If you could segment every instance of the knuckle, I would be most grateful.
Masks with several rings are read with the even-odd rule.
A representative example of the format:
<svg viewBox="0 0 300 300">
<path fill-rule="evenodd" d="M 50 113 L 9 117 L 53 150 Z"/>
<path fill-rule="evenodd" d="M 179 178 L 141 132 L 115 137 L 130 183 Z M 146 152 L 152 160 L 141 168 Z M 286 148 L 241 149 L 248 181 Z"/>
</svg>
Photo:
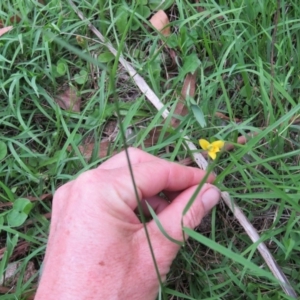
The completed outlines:
<svg viewBox="0 0 300 300">
<path fill-rule="evenodd" d="M 79 184 L 79 186 L 85 186 L 90 184 L 94 182 L 96 176 L 94 170 L 89 170 L 79 175 L 75 180 L 76 184 Z"/>
<path fill-rule="evenodd" d="M 203 217 L 201 213 L 202 210 L 198 211 L 200 210 L 196 209 L 194 205 L 192 205 L 189 210 L 185 217 L 184 223 L 185 225 L 186 226 L 190 228 L 194 228 L 199 225 L 202 218 Z"/>
<path fill-rule="evenodd" d="M 137 148 L 132 147 L 128 147 L 127 152 L 128 150 L 129 155 L 133 155 L 143 152 L 143 151 Z"/>
<path fill-rule="evenodd" d="M 54 199 L 65 197 L 63 196 L 66 194 L 67 188 L 67 184 L 65 184 L 61 186 L 55 191 L 54 195 Z"/>
<path fill-rule="evenodd" d="M 80 174 L 74 182 L 74 186 L 76 186 L 76 188 L 83 188 L 85 189 L 91 187 L 99 186 L 99 184 L 103 184 L 105 181 L 106 183 L 110 173 L 110 170 L 94 169 L 93 169 Z"/>
</svg>

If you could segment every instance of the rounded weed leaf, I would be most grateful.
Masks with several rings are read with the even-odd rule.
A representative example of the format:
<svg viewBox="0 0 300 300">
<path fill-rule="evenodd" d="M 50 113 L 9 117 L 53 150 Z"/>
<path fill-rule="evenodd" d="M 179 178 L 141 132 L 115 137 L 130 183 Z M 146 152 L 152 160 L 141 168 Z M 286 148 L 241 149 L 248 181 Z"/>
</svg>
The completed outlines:
<svg viewBox="0 0 300 300">
<path fill-rule="evenodd" d="M 205 117 L 201 108 L 197 105 L 192 104 L 191 107 L 193 113 L 195 118 L 201 127 L 202 128 L 206 127 L 207 126 L 206 122 Z"/>
<path fill-rule="evenodd" d="M 88 75 L 86 71 L 85 70 L 81 70 L 80 73 L 75 74 L 74 79 L 76 82 L 77 83 L 81 85 L 85 83 L 86 83 Z"/>
<path fill-rule="evenodd" d="M 107 63 L 112 61 L 113 59 L 114 61 L 115 56 L 110 52 L 105 52 L 100 54 L 99 53 L 98 60 L 99 62 L 103 63 Z"/>
<path fill-rule="evenodd" d="M 148 9 L 150 8 L 144 5 L 141 5 L 137 7 L 136 12 L 145 18 L 145 19 L 149 17 L 151 13 L 150 9 Z"/>
<path fill-rule="evenodd" d="M 56 67 L 56 70 L 59 75 L 62 76 L 66 74 L 68 67 L 66 63 L 67 62 L 61 61 L 59 61 Z"/>
<path fill-rule="evenodd" d="M 116 26 L 120 34 L 123 34 L 126 28 L 126 26 L 129 16 L 129 14 L 125 7 L 121 6 L 120 5 L 116 12 Z"/>
<path fill-rule="evenodd" d="M 13 227 L 17 227 L 22 225 L 26 220 L 33 206 L 33 205 L 30 200 L 24 198 L 20 198 L 16 200 L 15 200 L 12 208 L 7 215 L 7 222 L 9 226 Z"/>
</svg>

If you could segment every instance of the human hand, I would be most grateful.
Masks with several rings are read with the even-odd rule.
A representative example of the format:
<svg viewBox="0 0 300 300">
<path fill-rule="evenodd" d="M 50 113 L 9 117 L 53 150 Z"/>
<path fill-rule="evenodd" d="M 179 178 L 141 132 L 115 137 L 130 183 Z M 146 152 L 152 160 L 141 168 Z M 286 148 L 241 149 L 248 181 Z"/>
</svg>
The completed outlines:
<svg viewBox="0 0 300 300">
<path fill-rule="evenodd" d="M 134 212 L 137 207 L 137 202 L 125 154 L 124 151 L 102 164 L 97 168 L 83 173 L 76 179 L 60 187 L 54 195 L 52 213 L 52 220 L 42 276 L 35 299 L 155 299 L 159 288 L 159 283 L 143 226 Z M 219 191 L 210 184 L 205 184 L 187 213 L 182 218 L 182 211 L 195 191 L 198 185 L 205 175 L 204 171 L 194 168 L 183 166 L 163 160 L 137 149 L 129 148 L 129 153 L 138 192 L 140 199 L 146 199 L 156 213 L 165 231 L 174 239 L 183 241 L 181 222 L 187 227 L 192 228 L 197 227 L 205 214 L 218 202 L 220 195 Z M 178 245 L 166 239 L 153 220 L 147 223 L 148 230 L 161 278 L 165 280 L 171 264 L 179 249 Z M 171 202 L 157 196 L 162 190 Z M 213 182 L 213 176 L 209 176 L 208 182 Z M 144 200 L 142 205 L 145 209 Z"/>
</svg>

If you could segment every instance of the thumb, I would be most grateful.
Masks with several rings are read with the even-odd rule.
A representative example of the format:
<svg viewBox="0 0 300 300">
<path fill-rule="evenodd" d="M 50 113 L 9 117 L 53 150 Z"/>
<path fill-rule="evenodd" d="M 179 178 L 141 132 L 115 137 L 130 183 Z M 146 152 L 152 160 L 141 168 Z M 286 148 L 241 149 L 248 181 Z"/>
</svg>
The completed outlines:
<svg viewBox="0 0 300 300">
<path fill-rule="evenodd" d="M 160 223 L 168 235 L 174 239 L 179 241 L 183 241 L 182 222 L 184 227 L 194 228 L 199 225 L 202 219 L 218 202 L 220 198 L 220 191 L 214 186 L 210 184 L 205 184 L 195 199 L 188 211 L 183 217 L 182 212 L 196 190 L 198 186 L 193 186 L 185 190 L 174 199 L 171 204 L 164 209 L 158 216 Z M 148 224 L 148 229 L 155 255 L 158 262 L 163 260 L 166 264 L 165 266 L 160 266 L 160 271 L 165 274 L 164 267 L 168 268 L 175 257 L 180 247 L 165 237 L 158 227 L 154 220 L 150 221 Z M 169 259 L 169 262 L 165 261 Z"/>
</svg>

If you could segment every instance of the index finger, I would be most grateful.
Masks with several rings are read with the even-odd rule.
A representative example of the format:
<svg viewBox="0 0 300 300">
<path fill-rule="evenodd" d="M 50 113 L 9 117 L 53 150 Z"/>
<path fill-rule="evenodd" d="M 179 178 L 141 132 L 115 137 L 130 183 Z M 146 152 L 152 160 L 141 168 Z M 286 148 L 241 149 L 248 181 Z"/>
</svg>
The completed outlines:
<svg viewBox="0 0 300 300">
<path fill-rule="evenodd" d="M 103 163 L 97 168 L 100 169 L 107 169 L 105 170 L 112 169 L 129 166 L 128 165 L 128 163 L 125 150 L 121 152 L 112 157 Z M 144 162 L 151 161 L 159 159 L 157 157 L 147 153 L 137 148 L 130 147 L 126 150 L 128 151 L 129 158 L 131 165 L 132 165 Z"/>
<path fill-rule="evenodd" d="M 175 192 L 184 190 L 190 187 L 198 184 L 202 181 L 206 174 L 206 172 L 197 168 L 183 166 L 178 164 L 166 161 L 161 159 L 151 161 L 138 164 L 132 166 L 136 186 L 140 200 L 146 198 L 156 195 L 163 190 Z M 135 209 L 137 205 L 133 183 L 128 168 L 121 168 L 117 170 L 112 170 L 112 172 L 117 171 L 119 175 L 115 176 L 116 183 L 115 188 L 118 192 L 119 195 L 122 195 L 122 199 L 133 209 Z M 208 177 L 207 182 L 213 182 L 214 177 L 211 173 Z"/>
</svg>

